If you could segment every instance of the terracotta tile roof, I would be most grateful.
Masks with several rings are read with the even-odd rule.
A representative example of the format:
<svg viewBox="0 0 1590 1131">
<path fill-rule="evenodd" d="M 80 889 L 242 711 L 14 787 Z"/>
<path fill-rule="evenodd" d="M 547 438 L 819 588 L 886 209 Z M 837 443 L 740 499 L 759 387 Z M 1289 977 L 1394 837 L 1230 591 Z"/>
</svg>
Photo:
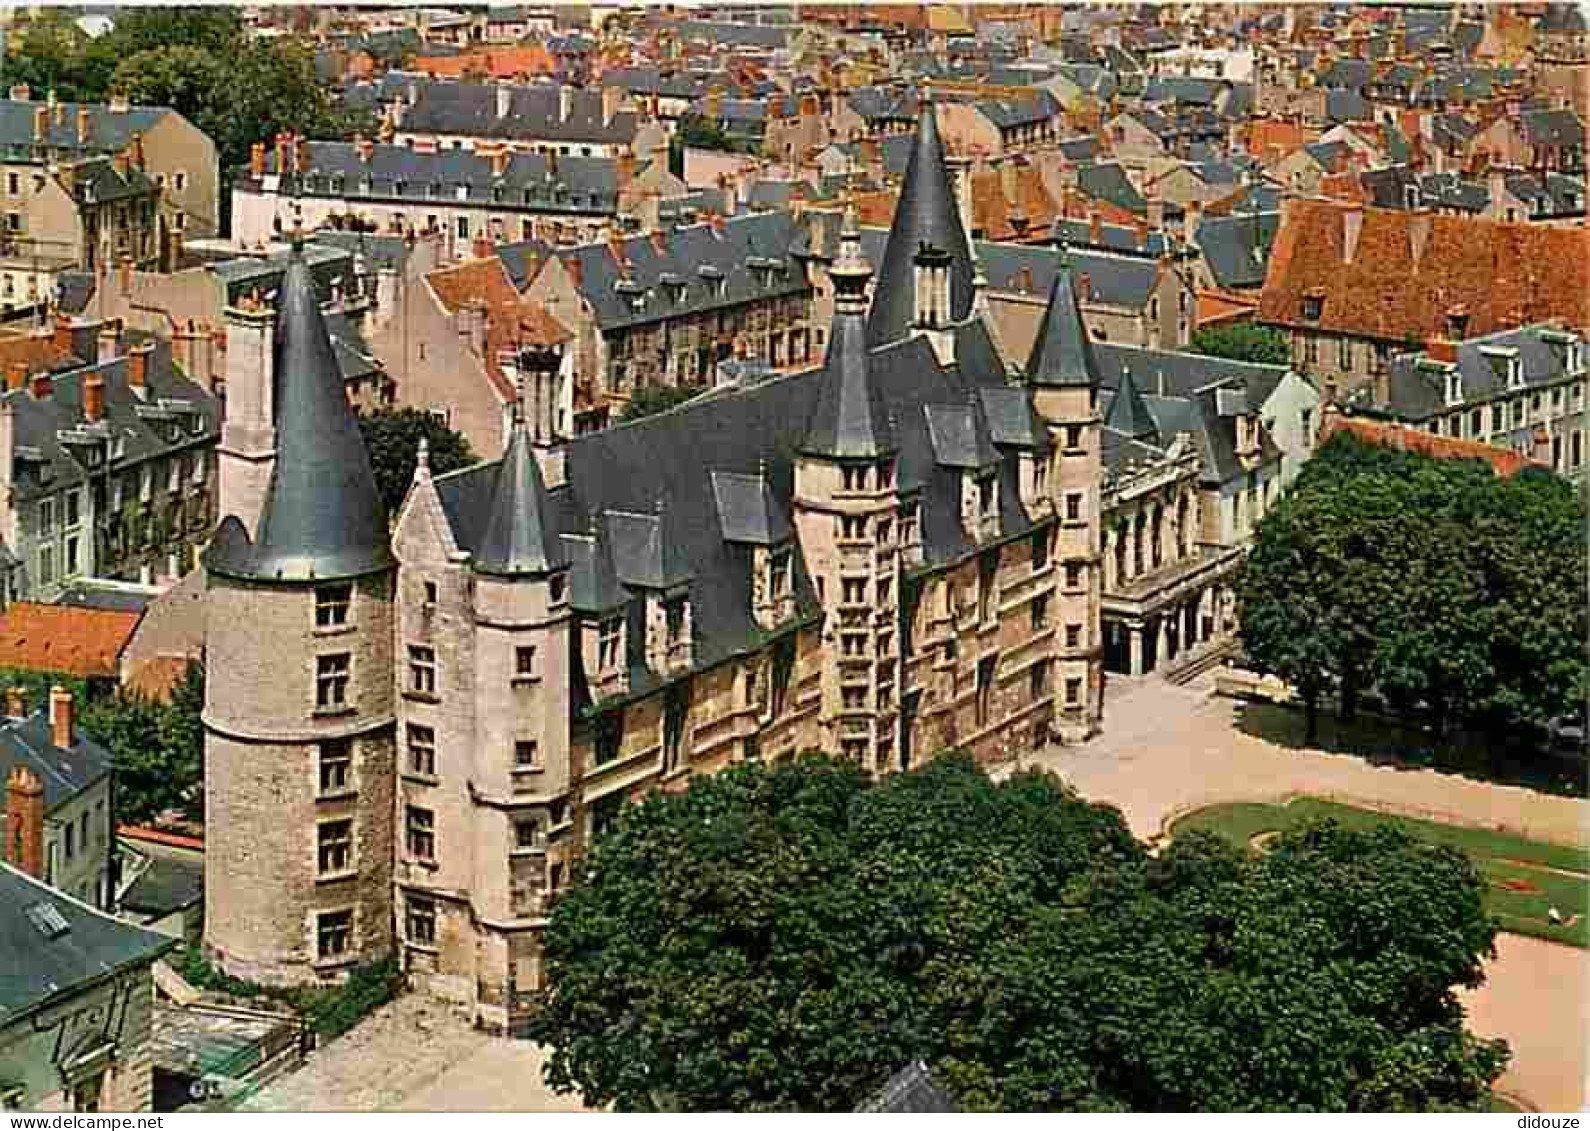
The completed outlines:
<svg viewBox="0 0 1590 1131">
<path fill-rule="evenodd" d="M 1332 199 L 1353 203 L 1366 203 L 1370 197 L 1363 187 L 1358 170 L 1350 169 L 1344 172 L 1328 174 L 1320 179 L 1319 194 Z"/>
<path fill-rule="evenodd" d="M 30 374 L 58 369 L 73 359 L 72 351 L 57 343 L 52 334 L 33 334 L 0 336 L 0 375 L 4 374 L 14 364 L 24 364 Z"/>
<path fill-rule="evenodd" d="M 521 46 L 499 48 L 454 56 L 431 56 L 416 58 L 406 69 L 438 78 L 462 78 L 468 76 L 485 76 L 495 79 L 508 79 L 536 75 L 551 76 L 557 74 L 557 64 L 543 45 L 533 43 Z"/>
<path fill-rule="evenodd" d="M 982 230 L 986 239 L 1003 241 L 1020 238 L 1040 238 L 1047 241 L 1058 213 L 1056 202 L 1045 189 L 1037 170 L 1030 167 L 1016 169 L 1015 180 L 1016 199 L 1007 196 L 1003 173 L 998 170 L 974 173 L 971 180 L 973 228 Z M 1018 201 L 1027 218 L 1026 237 L 1019 237 L 1010 222 L 1010 217 Z"/>
<path fill-rule="evenodd" d="M 1514 451 L 1495 447 L 1482 442 L 1439 436 L 1402 425 L 1347 417 L 1335 411 L 1327 411 L 1322 421 L 1319 442 L 1324 443 L 1332 434 L 1345 431 L 1370 444 L 1397 449 L 1440 459 L 1477 459 L 1488 463 L 1496 474 L 1502 477 L 1511 477 L 1530 465 L 1545 466 Z"/>
<path fill-rule="evenodd" d="M 0 615 L 0 668 L 62 673 L 83 678 L 117 676 L 119 657 L 140 621 L 141 613 L 17 602 Z"/>
<path fill-rule="evenodd" d="M 1289 200 L 1272 252 L 1262 295 L 1260 320 L 1282 326 L 1310 327 L 1372 339 L 1421 343 L 1446 332 L 1448 311 L 1462 305 L 1469 310 L 1468 336 L 1475 337 L 1536 322 L 1559 321 L 1574 329 L 1590 326 L 1585 297 L 1590 293 L 1590 232 L 1586 228 L 1504 223 L 1424 212 L 1362 208 L 1327 201 Z M 1318 319 L 1304 319 L 1303 296 L 1317 296 L 1324 301 Z M 1350 263 L 1345 253 L 1348 235 L 1355 222 L 1358 230 Z"/>
<path fill-rule="evenodd" d="M 1304 127 L 1301 123 L 1278 119 L 1254 119 L 1248 123 L 1245 140 L 1247 152 L 1261 161 L 1277 159 L 1291 153 L 1305 145 L 1316 141 L 1320 135 L 1318 130 Z"/>
<path fill-rule="evenodd" d="M 491 381 L 505 400 L 517 395 L 512 382 L 503 371 L 498 360 L 499 353 L 516 345 L 554 345 L 570 341 L 574 336 L 571 330 L 549 313 L 539 304 L 523 298 L 515 288 L 500 258 L 493 256 L 434 271 L 426 278 L 446 312 L 454 315 L 469 302 L 485 304 L 487 318 L 484 366 Z"/>
<path fill-rule="evenodd" d="M 1258 310 L 1258 301 L 1252 296 L 1216 289 L 1206 289 L 1197 292 L 1196 325 L 1200 327 L 1252 320 Z"/>
<path fill-rule="evenodd" d="M 197 837 L 187 836 L 142 826 L 122 825 L 117 828 L 117 836 L 131 840 L 199 850 L 204 849 L 204 839 Z"/>
</svg>

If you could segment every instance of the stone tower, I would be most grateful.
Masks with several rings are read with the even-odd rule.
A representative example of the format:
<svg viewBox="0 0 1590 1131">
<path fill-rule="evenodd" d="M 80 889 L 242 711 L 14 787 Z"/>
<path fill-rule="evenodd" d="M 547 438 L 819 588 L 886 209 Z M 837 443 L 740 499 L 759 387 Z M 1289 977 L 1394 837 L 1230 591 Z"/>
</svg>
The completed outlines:
<svg viewBox="0 0 1590 1131">
<path fill-rule="evenodd" d="M 1076 643 L 1069 645 L 1064 635 L 1056 637 L 1054 736 L 1062 742 L 1080 742 L 1097 731 L 1102 714 L 1102 584 L 1101 445 L 1099 409 L 1100 373 L 1081 313 L 1069 258 L 1064 252 L 1026 371 L 1035 410 L 1048 427 L 1054 450 L 1049 489 L 1058 526 L 1053 554 L 1060 567 L 1057 592 L 1061 623 L 1081 626 Z"/>
<path fill-rule="evenodd" d="M 334 980 L 354 964 L 392 951 L 392 890 L 394 803 L 393 560 L 386 517 L 301 249 L 296 243 L 287 265 L 272 326 L 249 326 L 252 341 L 269 342 L 270 366 L 239 367 L 229 399 L 270 410 L 249 420 L 250 440 L 265 436 L 274 450 L 256 520 L 228 512 L 204 557 L 208 574 L 206 734 L 206 953 L 227 973 L 274 985 Z M 222 497 L 248 507 L 258 459 L 223 461 Z"/>
<path fill-rule="evenodd" d="M 899 684 L 895 586 L 901 557 L 894 517 L 900 506 L 895 470 L 898 447 L 894 427 L 870 373 L 866 289 L 872 273 L 862 254 L 853 219 L 848 217 L 839 257 L 830 270 L 835 296 L 835 311 L 821 388 L 796 459 L 794 510 L 801 546 L 825 610 L 822 719 L 825 742 L 875 773 L 892 770 L 898 739 L 894 733 L 895 691 Z"/>
</svg>

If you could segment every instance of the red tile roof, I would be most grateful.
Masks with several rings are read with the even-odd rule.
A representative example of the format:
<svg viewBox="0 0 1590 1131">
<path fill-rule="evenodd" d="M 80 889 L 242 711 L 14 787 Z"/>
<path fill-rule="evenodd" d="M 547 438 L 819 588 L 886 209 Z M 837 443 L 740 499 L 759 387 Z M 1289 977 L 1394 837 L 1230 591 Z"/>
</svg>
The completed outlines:
<svg viewBox="0 0 1590 1131">
<path fill-rule="evenodd" d="M 82 678 L 117 677 L 119 657 L 141 619 L 142 613 L 17 602 L 0 615 L 0 668 L 7 668 L 66 674 Z"/>
<path fill-rule="evenodd" d="M 1334 411 L 1327 411 L 1322 421 L 1319 440 L 1322 444 L 1336 432 L 1347 432 L 1367 443 L 1442 459 L 1477 459 L 1488 463 L 1499 477 L 1511 477 L 1530 465 L 1545 466 L 1516 452 L 1476 441 L 1439 436 L 1399 424 L 1377 422 L 1344 416 Z"/>
<path fill-rule="evenodd" d="M 533 43 L 522 46 L 495 48 L 486 51 L 450 56 L 427 56 L 417 58 L 405 69 L 438 78 L 458 78 L 481 76 L 497 79 L 511 79 L 529 76 L 551 76 L 556 74 L 557 63 L 543 45 Z"/>
<path fill-rule="evenodd" d="M 504 398 L 511 399 L 516 395 L 511 382 L 501 368 L 498 358 L 500 352 L 516 345 L 551 345 L 565 343 L 573 338 L 573 332 L 537 303 L 522 297 L 514 287 L 500 258 L 493 256 L 434 271 L 426 278 L 440 302 L 450 315 L 472 302 L 484 304 L 487 313 L 486 356 L 482 359 L 490 379 Z"/>
<path fill-rule="evenodd" d="M 1446 332 L 1448 312 L 1459 305 L 1468 308 L 1467 336 L 1474 337 L 1527 324 L 1557 320 L 1575 329 L 1590 326 L 1590 232 L 1586 228 L 1504 223 L 1424 212 L 1359 208 L 1333 201 L 1287 200 L 1263 287 L 1260 320 L 1281 326 L 1308 327 L 1384 341 L 1423 342 Z M 1324 302 L 1317 321 L 1303 318 L 1304 294 L 1320 295 Z M 1358 231 L 1350 262 L 1346 254 L 1349 232 L 1356 222 Z"/>
</svg>

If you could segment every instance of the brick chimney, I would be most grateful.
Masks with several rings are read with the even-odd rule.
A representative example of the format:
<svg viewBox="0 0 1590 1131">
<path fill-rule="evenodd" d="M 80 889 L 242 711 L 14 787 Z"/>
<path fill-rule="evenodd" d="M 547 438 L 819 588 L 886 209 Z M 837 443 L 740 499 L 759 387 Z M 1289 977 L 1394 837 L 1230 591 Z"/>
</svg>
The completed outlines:
<svg viewBox="0 0 1590 1131">
<path fill-rule="evenodd" d="M 623 93 L 620 87 L 604 85 L 601 90 L 602 121 L 604 128 L 610 126 L 618 111 Z"/>
<path fill-rule="evenodd" d="M 20 391 L 26 388 L 28 380 L 28 368 L 26 362 L 13 362 L 7 367 L 5 388 L 7 392 Z"/>
<path fill-rule="evenodd" d="M 95 424 L 104 418 L 105 398 L 105 385 L 103 376 L 96 372 L 85 376 L 83 388 L 83 409 L 85 420 Z"/>
<path fill-rule="evenodd" d="M 1079 274 L 1077 282 L 1077 293 L 1079 301 L 1087 302 L 1092 300 L 1091 279 L 1088 273 L 1084 272 Z"/>
<path fill-rule="evenodd" d="M 618 154 L 616 169 L 617 180 L 620 190 L 626 189 L 634 177 L 635 167 L 635 158 L 633 153 L 627 146 Z"/>
<path fill-rule="evenodd" d="M 53 324 L 52 344 L 55 349 L 69 353 L 74 349 L 74 342 L 71 319 L 64 315 L 57 315 Z"/>
<path fill-rule="evenodd" d="M 1455 363 L 1457 359 L 1457 344 L 1447 339 L 1437 338 L 1427 342 L 1426 353 L 1430 360 L 1447 363 Z"/>
<path fill-rule="evenodd" d="M 143 136 L 141 132 L 134 132 L 131 138 L 129 149 L 132 166 L 141 171 L 145 169 L 146 162 Z"/>
<path fill-rule="evenodd" d="M 26 717 L 26 688 L 19 686 L 14 686 L 6 690 L 6 716 L 11 719 L 22 719 Z"/>
<path fill-rule="evenodd" d="M 263 143 L 254 143 L 250 150 L 250 175 L 252 179 L 259 180 L 264 176 L 265 162 L 265 147 Z"/>
<path fill-rule="evenodd" d="M 52 744 L 61 749 L 70 749 L 74 743 L 75 704 L 72 695 L 60 685 L 51 687 L 49 699 L 49 718 Z"/>
<path fill-rule="evenodd" d="M 147 395 L 148 360 L 154 349 L 153 342 L 144 342 L 130 350 L 128 356 L 128 384 L 136 396 L 142 399 Z"/>
<path fill-rule="evenodd" d="M 46 106 L 41 105 L 34 108 L 33 134 L 34 141 L 41 144 L 45 141 L 48 128 L 49 111 Z"/>
<path fill-rule="evenodd" d="M 53 379 L 48 373 L 40 373 L 33 376 L 31 387 L 31 395 L 36 400 L 42 401 L 51 399 L 53 391 Z"/>
<path fill-rule="evenodd" d="M 110 319 L 101 324 L 97 334 L 96 343 L 97 350 L 96 363 L 102 365 L 114 359 L 119 353 L 120 324 L 118 320 Z"/>
<path fill-rule="evenodd" d="M 77 113 L 77 134 L 80 145 L 86 145 L 90 139 L 92 124 L 92 118 L 87 106 L 80 106 Z"/>
<path fill-rule="evenodd" d="M 36 879 L 43 879 L 44 851 L 44 790 L 41 780 L 26 767 L 19 764 L 13 767 L 6 783 L 5 836 L 3 860 Z"/>
</svg>

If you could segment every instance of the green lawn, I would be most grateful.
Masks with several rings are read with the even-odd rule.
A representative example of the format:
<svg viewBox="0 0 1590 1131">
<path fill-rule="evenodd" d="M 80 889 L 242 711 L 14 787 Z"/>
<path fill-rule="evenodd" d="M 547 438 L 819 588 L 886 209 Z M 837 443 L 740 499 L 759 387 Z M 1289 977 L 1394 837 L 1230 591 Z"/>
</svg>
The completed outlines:
<svg viewBox="0 0 1590 1131">
<path fill-rule="evenodd" d="M 1203 808 L 1179 818 L 1172 826 L 1171 835 L 1197 829 L 1211 830 L 1243 845 L 1261 834 L 1283 830 L 1310 819 L 1330 818 L 1347 827 L 1366 828 L 1393 823 L 1428 842 L 1460 848 L 1471 856 L 1488 881 L 1487 903 L 1503 930 L 1590 948 L 1590 851 L 1539 842 L 1507 834 L 1397 816 L 1303 796 L 1283 805 L 1256 803 L 1234 803 Z M 1548 919 L 1548 908 L 1555 906 L 1572 925 L 1554 925 Z"/>
</svg>

